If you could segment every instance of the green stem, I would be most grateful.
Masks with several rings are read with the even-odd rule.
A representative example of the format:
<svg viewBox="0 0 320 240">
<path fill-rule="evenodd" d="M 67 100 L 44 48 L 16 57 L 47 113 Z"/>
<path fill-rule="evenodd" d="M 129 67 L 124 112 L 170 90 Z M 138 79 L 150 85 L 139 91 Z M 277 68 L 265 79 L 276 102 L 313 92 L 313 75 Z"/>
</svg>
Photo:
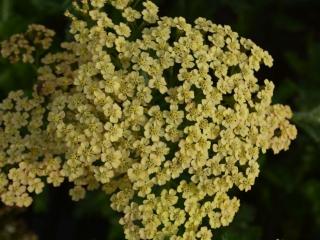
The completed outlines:
<svg viewBox="0 0 320 240">
<path fill-rule="evenodd" d="M 134 9 L 135 9 L 135 7 L 142 1 L 140 0 L 133 0 L 131 7 Z"/>
<path fill-rule="evenodd" d="M 2 14 L 1 21 L 5 21 L 9 18 L 10 14 L 10 1 L 12 0 L 2 0 Z"/>
</svg>

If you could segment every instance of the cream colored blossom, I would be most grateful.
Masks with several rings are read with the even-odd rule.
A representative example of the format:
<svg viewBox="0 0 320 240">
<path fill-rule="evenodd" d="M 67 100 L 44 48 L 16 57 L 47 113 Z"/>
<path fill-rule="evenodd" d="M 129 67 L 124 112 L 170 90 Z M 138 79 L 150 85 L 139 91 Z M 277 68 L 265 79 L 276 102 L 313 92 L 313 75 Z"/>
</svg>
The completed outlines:
<svg viewBox="0 0 320 240">
<path fill-rule="evenodd" d="M 234 188 L 244 191 L 250 190 L 259 174 L 258 153 L 272 149 L 274 153 L 287 149 L 297 133 L 296 128 L 288 122 L 292 115 L 290 108 L 279 104 L 271 105 L 274 86 L 270 80 L 259 81 L 255 76 L 261 64 L 272 66 L 272 56 L 248 39 L 241 38 L 227 26 L 218 25 L 200 17 L 191 25 L 182 17 L 158 17 L 158 7 L 151 1 L 136 2 L 127 0 L 92 0 L 74 4 L 74 10 L 82 13 L 66 12 L 71 21 L 70 32 L 75 39 L 61 44 L 61 52 L 48 53 L 42 58 L 38 71 L 38 81 L 34 88 L 32 97 L 25 97 L 22 91 L 11 92 L 0 105 L 0 198 L 6 205 L 29 206 L 32 202 L 32 196 L 41 192 L 46 182 L 58 188 L 66 180 L 75 186 L 68 192 L 73 200 L 77 201 L 84 198 L 87 191 L 99 189 L 110 195 L 112 208 L 120 213 L 126 239 L 214 239 L 214 229 L 229 225 L 239 208 L 239 201 L 236 197 L 230 198 L 228 194 Z M 27 41 L 24 34 L 15 35 L 1 45 L 2 56 L 12 61 L 34 62 L 33 55 L 37 48 L 49 49 L 53 32 L 37 25 L 32 25 L 27 32 L 35 34 L 33 41 Z M 122 16 L 121 21 L 116 21 L 110 8 L 118 12 L 116 16 Z M 141 24 L 142 29 L 136 29 L 137 23 Z M 88 17 L 79 20 L 79 15 Z"/>
</svg>

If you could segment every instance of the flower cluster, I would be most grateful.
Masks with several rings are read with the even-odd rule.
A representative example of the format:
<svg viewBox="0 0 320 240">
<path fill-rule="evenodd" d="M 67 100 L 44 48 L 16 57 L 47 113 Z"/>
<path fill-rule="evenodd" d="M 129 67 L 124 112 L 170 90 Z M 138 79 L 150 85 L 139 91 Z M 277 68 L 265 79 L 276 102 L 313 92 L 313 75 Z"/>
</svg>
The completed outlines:
<svg viewBox="0 0 320 240">
<path fill-rule="evenodd" d="M 289 123 L 292 113 L 289 107 L 277 104 L 271 105 L 274 86 L 270 80 L 259 81 L 255 76 L 261 65 L 272 66 L 272 56 L 249 40 L 241 37 L 228 26 L 218 25 L 200 17 L 191 25 L 182 17 L 158 17 L 158 6 L 150 1 L 112 0 L 83 0 L 74 3 L 72 11 L 65 13 L 71 20 L 70 32 L 74 37 L 73 41 L 62 43 L 60 52 L 49 53 L 40 60 L 42 64 L 38 69 L 38 81 L 31 98 L 25 97 L 21 91 L 10 93 L 0 106 L 0 199 L 7 205 L 29 206 L 32 202 L 31 193 L 40 193 L 46 182 L 58 187 L 65 179 L 75 185 L 69 192 L 74 201 L 85 197 L 87 191 L 99 189 L 111 195 L 111 207 L 122 214 L 121 222 L 127 239 L 212 239 L 212 229 L 229 225 L 239 208 L 239 200 L 229 194 L 231 189 L 250 190 L 259 173 L 258 156 L 270 148 L 275 153 L 288 149 L 290 143 L 296 136 L 296 128 Z M 2 55 L 16 60 L 21 55 L 24 62 L 34 49 L 23 42 L 21 37 L 14 37 L 2 44 Z M 51 31 L 38 27 L 41 34 L 32 43 L 41 45 L 45 49 L 50 43 Z"/>
<path fill-rule="evenodd" d="M 23 34 L 16 34 L 12 36 L 7 40 L 1 43 L 1 52 L 2 56 L 9 59 L 13 63 L 17 62 L 21 60 L 25 63 L 34 63 L 35 60 L 33 55 L 36 49 L 42 49 L 46 50 L 46 49 L 50 48 L 52 42 L 52 38 L 55 34 L 54 31 L 48 29 L 41 25 L 33 24 L 29 25 L 27 31 Z"/>
</svg>

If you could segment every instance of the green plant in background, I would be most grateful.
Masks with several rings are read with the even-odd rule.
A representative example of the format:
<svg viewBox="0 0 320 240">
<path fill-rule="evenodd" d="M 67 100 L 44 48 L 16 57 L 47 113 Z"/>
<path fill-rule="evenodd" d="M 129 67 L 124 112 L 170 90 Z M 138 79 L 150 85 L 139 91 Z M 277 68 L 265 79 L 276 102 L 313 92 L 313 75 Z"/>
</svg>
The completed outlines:
<svg viewBox="0 0 320 240">
<path fill-rule="evenodd" d="M 2 207 L 0 210 L 0 225 L 1 223 L 0 232 L 0 238 L 3 240 L 17 240 L 15 239 L 24 240 L 36 240 L 38 239 L 35 233 L 30 232 L 27 228 L 24 222 L 21 218 L 20 213 L 24 211 L 21 209 L 14 209 L 7 207 Z"/>
<path fill-rule="evenodd" d="M 308 153 L 304 154 L 303 159 L 308 159 L 305 163 L 301 163 L 303 167 L 299 169 L 302 171 L 297 171 L 293 173 L 288 172 L 285 168 L 279 168 L 282 166 L 274 166 L 277 168 L 271 168 L 274 167 L 273 161 L 268 158 L 267 164 L 264 163 L 264 159 L 259 159 L 262 168 L 267 168 L 262 171 L 262 181 L 266 180 L 266 184 L 262 185 L 258 181 L 258 185 L 254 189 L 256 196 L 253 195 L 253 199 L 257 199 L 257 196 L 261 198 L 258 202 L 254 203 L 249 201 L 248 200 L 252 193 L 250 191 L 248 199 L 244 198 L 246 202 L 249 202 L 249 205 L 247 204 L 241 206 L 240 211 L 235 220 L 233 224 L 224 231 L 224 229 L 220 229 L 214 232 L 214 235 L 216 235 L 217 239 L 235 239 L 233 238 L 241 239 L 239 238 L 248 239 L 258 239 L 265 234 L 265 229 L 263 234 L 260 230 L 267 227 L 262 225 L 259 222 L 255 223 L 255 226 L 252 226 L 253 221 L 257 218 L 257 212 L 260 208 L 264 208 L 267 206 L 268 209 L 272 209 L 274 205 L 270 204 L 273 196 L 268 196 L 272 190 L 277 191 L 279 185 L 279 190 L 283 188 L 282 193 L 285 194 L 290 194 L 295 188 L 294 183 L 290 182 L 290 179 L 295 179 L 296 182 L 303 181 L 304 174 L 310 171 L 310 164 L 308 168 L 306 162 L 312 163 L 315 155 L 314 147 L 311 145 L 309 148 Z M 264 7 L 263 1 L 259 1 L 253 6 L 248 7 L 244 2 L 240 3 L 231 3 L 226 4 L 221 1 L 216 5 L 228 5 L 237 9 L 237 13 L 244 19 L 240 21 L 235 23 L 236 29 L 241 29 L 241 22 L 242 21 L 246 29 L 244 31 L 247 31 L 247 35 L 251 32 L 255 32 L 259 37 L 259 31 L 253 29 L 252 20 L 249 25 L 246 18 L 255 15 L 252 13 L 258 9 Z M 292 97 L 292 92 L 297 91 L 298 88 L 291 83 L 291 88 L 288 88 L 289 84 L 287 79 L 284 86 L 280 84 L 279 91 L 275 92 L 281 94 L 276 94 L 276 102 L 287 102 L 291 95 Z M 309 199 L 316 202 L 318 198 L 316 194 L 315 195 L 316 188 L 315 188 L 317 180 L 313 180 L 315 181 L 310 181 L 302 194 L 306 194 Z M 290 233 L 284 234 L 288 236 L 295 236 L 297 240 L 299 235 L 299 228 L 295 228 L 296 233 L 293 232 L 293 230 L 288 230 L 292 232 Z M 200 9 L 201 7 L 206 5 L 204 0 L 202 5 L 199 0 L 199 3 L 195 4 L 199 7 L 184 7 L 184 9 Z M 290 152 L 302 152 L 305 150 L 301 147 L 296 149 L 291 150 L 287 155 L 296 155 Z M 294 121 L 298 124 L 302 126 L 301 122 L 306 121 L 302 118 L 298 119 L 294 116 Z M 93 206 L 90 206 L 90 202 L 86 199 L 87 205 L 83 205 L 89 209 L 86 211 L 90 212 L 93 208 Z M 198 15 L 195 10 L 193 13 L 189 12 L 188 18 Z M 189 3 L 181 3 L 181 1 L 177 1 L 181 6 L 193 5 Z M 305 109 L 300 109 L 305 112 L 307 116 L 309 111 L 306 107 Z M 26 69 L 26 74 L 32 72 L 32 69 Z M 285 229 L 284 223 L 289 221 L 287 219 L 283 219 L 283 225 Z M 273 237 L 283 236 L 282 230 L 278 235 Z M 207 9 L 201 13 L 205 15 L 208 13 Z M 223 99 L 229 104 L 230 104 L 230 99 Z M 114 239 L 122 238 L 118 236 L 114 236 Z M 284 158 L 281 162 L 285 163 L 287 162 Z M 93 194 L 91 200 L 96 199 Z M 118 19 L 119 15 L 114 15 L 117 16 L 113 19 Z M 295 203 L 294 198 L 290 202 Z M 316 205 L 312 208 L 316 211 Z M 272 211 L 269 211 L 268 215 L 272 214 Z M 299 212 L 298 210 L 295 214 L 298 216 Z M 174 69 L 173 73 L 176 73 L 177 70 Z M 39 202 L 37 199 L 35 206 Z M 270 207 L 266 205 L 262 205 L 268 203 Z M 310 52 L 315 55 L 314 51 Z M 9 69 L 12 67 L 8 67 L 5 69 Z M 311 124 L 303 124 L 308 126 Z M 296 178 L 292 176 L 300 176 Z M 260 194 L 256 192 L 260 190 Z M 288 229 L 290 229 L 290 225 L 288 225 Z M 251 15 L 246 13 L 251 12 Z M 183 7 L 179 8 L 183 10 Z M 255 9 L 253 12 L 251 9 Z M 32 80 L 32 77 L 28 78 Z M 267 202 L 269 197 L 269 203 Z M 105 208 L 103 205 L 101 208 Z M 302 140 L 304 137 L 302 135 Z M 297 169 L 299 167 L 294 167 Z M 111 240 L 112 237 L 109 236 Z M 263 4 L 259 4 L 259 2 Z M 243 32 L 243 30 L 239 31 Z M 316 124 L 315 127 L 316 130 Z"/>
</svg>

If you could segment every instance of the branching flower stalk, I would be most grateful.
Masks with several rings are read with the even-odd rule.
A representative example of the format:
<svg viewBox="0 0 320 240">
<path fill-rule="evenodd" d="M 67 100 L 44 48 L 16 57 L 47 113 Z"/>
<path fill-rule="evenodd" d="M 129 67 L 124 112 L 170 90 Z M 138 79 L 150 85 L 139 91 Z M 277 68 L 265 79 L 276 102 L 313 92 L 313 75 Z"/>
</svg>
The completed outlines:
<svg viewBox="0 0 320 240">
<path fill-rule="evenodd" d="M 230 196 L 230 189 L 250 190 L 259 173 L 258 156 L 270 149 L 275 153 L 287 149 L 297 133 L 296 128 L 288 122 L 292 115 L 290 108 L 279 104 L 271 105 L 274 86 L 270 80 L 259 81 L 255 76 L 261 64 L 272 67 L 272 56 L 249 40 L 241 37 L 228 26 L 222 26 L 200 17 L 191 25 L 182 17 L 158 17 L 158 6 L 150 1 L 110 0 L 76 1 L 66 15 L 71 21 L 70 31 L 74 40 L 61 44 L 61 51 L 48 53 L 43 57 L 37 70 L 38 78 L 31 97 L 26 97 L 22 91 L 12 91 L 0 106 L 0 199 L 7 205 L 30 206 L 33 194 L 41 193 L 46 183 L 58 187 L 66 180 L 75 186 L 69 191 L 72 199 L 76 201 L 84 198 L 87 191 L 101 190 L 110 196 L 112 208 L 122 214 L 120 221 L 127 239 L 212 239 L 212 230 L 230 224 L 239 208 L 240 203 L 236 196 Z M 35 48 L 49 49 L 54 33 L 40 25 L 31 25 L 25 34 L 17 34 L 2 43 L 1 55 L 14 62 L 20 60 L 33 64 Z"/>
</svg>

